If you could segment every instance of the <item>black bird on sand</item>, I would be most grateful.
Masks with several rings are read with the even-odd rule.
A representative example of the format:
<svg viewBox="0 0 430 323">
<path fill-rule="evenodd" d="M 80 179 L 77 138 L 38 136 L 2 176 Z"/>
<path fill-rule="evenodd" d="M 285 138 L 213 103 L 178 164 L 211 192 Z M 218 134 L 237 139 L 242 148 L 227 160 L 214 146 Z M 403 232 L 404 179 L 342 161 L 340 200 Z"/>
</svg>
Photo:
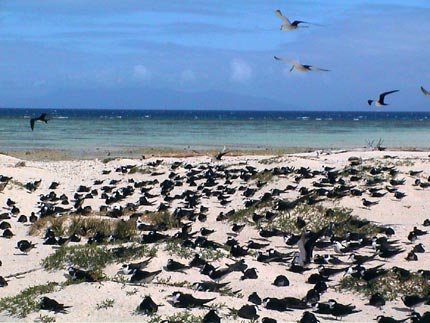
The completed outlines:
<svg viewBox="0 0 430 323">
<path fill-rule="evenodd" d="M 362 198 L 362 203 L 364 207 L 369 207 L 375 205 L 379 203 L 378 201 L 371 201 L 367 200 L 364 198 Z"/>
<path fill-rule="evenodd" d="M 35 243 L 34 245 L 31 241 L 25 240 L 19 240 L 17 244 L 17 248 L 22 252 L 26 254 L 37 245 Z"/>
<path fill-rule="evenodd" d="M 97 280 L 93 272 L 89 271 L 81 270 L 81 269 L 70 266 L 69 268 L 68 266 L 67 272 L 68 272 L 66 276 L 72 280 L 73 281 L 75 281 L 96 282 Z"/>
<path fill-rule="evenodd" d="M 42 113 L 39 117 L 35 118 L 31 118 L 30 121 L 31 130 L 33 131 L 34 130 L 35 122 L 37 121 L 41 121 L 47 123 L 49 119 L 47 119 L 47 115 L 46 113 Z"/>
<path fill-rule="evenodd" d="M 136 312 L 146 315 L 151 315 L 157 312 L 158 310 L 158 305 L 154 302 L 150 296 L 145 296 L 141 303 L 139 305 L 136 310 Z"/>
<path fill-rule="evenodd" d="M 200 307 L 216 299 L 217 298 L 205 299 L 199 299 L 194 297 L 190 294 L 185 294 L 181 292 L 177 291 L 175 291 L 171 296 L 170 294 L 171 299 L 167 301 L 173 306 L 179 308 L 187 308 Z"/>
<path fill-rule="evenodd" d="M 66 309 L 72 307 L 70 306 L 66 306 L 63 304 L 59 303 L 55 300 L 45 296 L 39 299 L 39 305 L 40 309 L 45 310 L 52 311 L 56 313 L 63 313 L 63 314 L 67 313 Z"/>
<path fill-rule="evenodd" d="M 237 311 L 237 315 L 242 318 L 250 320 L 256 320 L 260 317 L 259 316 L 257 313 L 256 306 L 254 305 L 244 305 Z"/>
<path fill-rule="evenodd" d="M 150 272 L 137 269 L 136 268 L 133 272 L 132 276 L 130 278 L 129 282 L 132 283 L 143 283 L 145 284 L 151 282 L 157 275 L 161 273 L 161 270 Z"/>
<path fill-rule="evenodd" d="M 262 300 L 257 293 L 258 292 L 254 292 L 248 296 L 248 301 L 256 305 L 260 305 L 262 304 Z"/>
<path fill-rule="evenodd" d="M 412 309 L 428 300 L 429 300 L 429 296 L 421 297 L 420 296 L 413 294 L 415 295 L 407 295 L 402 297 L 402 300 L 405 306 L 411 309 Z"/>
<path fill-rule="evenodd" d="M 355 310 L 355 306 L 348 304 L 343 304 L 339 303 L 332 299 L 327 302 L 329 306 L 331 313 L 329 313 L 335 317 L 335 318 L 347 316 L 347 315 L 355 313 L 360 312 L 360 310 Z"/>
<path fill-rule="evenodd" d="M 400 319 L 398 320 L 388 316 L 378 315 L 375 320 L 379 323 L 401 323 L 405 322 L 410 318 Z"/>
<path fill-rule="evenodd" d="M 387 303 L 380 293 L 375 293 L 370 297 L 369 302 L 364 305 L 368 305 L 376 307 L 380 309 Z"/>
<path fill-rule="evenodd" d="M 299 322 L 300 323 L 318 323 L 320 322 L 314 314 L 308 311 L 304 311 L 302 317 Z"/>
<path fill-rule="evenodd" d="M 212 309 L 203 317 L 202 322 L 203 323 L 219 323 L 221 322 L 221 318 L 217 315 L 216 310 Z"/>
</svg>

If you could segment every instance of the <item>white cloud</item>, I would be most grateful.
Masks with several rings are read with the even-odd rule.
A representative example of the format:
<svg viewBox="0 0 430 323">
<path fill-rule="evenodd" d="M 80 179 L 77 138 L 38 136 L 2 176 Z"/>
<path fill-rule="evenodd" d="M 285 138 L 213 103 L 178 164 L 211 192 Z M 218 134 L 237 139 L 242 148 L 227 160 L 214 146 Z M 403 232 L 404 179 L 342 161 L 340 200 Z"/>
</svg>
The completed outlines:
<svg viewBox="0 0 430 323">
<path fill-rule="evenodd" d="M 230 63 L 231 72 L 230 77 L 232 81 L 239 82 L 243 82 L 247 81 L 252 78 L 253 71 L 250 65 L 244 61 L 240 59 L 233 59 Z"/>
<path fill-rule="evenodd" d="M 138 79 L 146 81 L 151 79 L 152 77 L 152 73 L 146 66 L 138 64 L 140 65 L 134 65 L 134 77 Z"/>
</svg>

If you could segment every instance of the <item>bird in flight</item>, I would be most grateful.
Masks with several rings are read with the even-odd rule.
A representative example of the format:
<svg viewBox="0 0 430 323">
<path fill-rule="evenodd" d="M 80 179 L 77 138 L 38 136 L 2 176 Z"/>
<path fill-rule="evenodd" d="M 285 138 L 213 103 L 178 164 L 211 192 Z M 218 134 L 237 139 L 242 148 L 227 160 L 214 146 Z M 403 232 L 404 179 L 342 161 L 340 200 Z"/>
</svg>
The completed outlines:
<svg viewBox="0 0 430 323">
<path fill-rule="evenodd" d="M 380 94 L 378 100 L 373 100 L 369 99 L 368 101 L 368 105 L 370 105 L 374 102 L 375 106 L 379 107 L 389 105 L 384 102 L 384 100 L 385 96 L 392 93 L 398 92 L 400 90 L 395 90 L 386 92 Z"/>
<path fill-rule="evenodd" d="M 331 70 L 321 68 L 314 66 L 308 65 L 304 65 L 294 61 L 290 60 L 283 59 L 276 56 L 274 56 L 274 59 L 280 61 L 285 62 L 292 65 L 290 72 L 295 69 L 296 70 L 301 72 L 316 71 L 329 71 Z"/>
<path fill-rule="evenodd" d="M 296 20 L 291 23 L 289 19 L 282 15 L 281 11 L 279 10 L 275 10 L 275 14 L 281 19 L 283 23 L 282 24 L 280 30 L 287 31 L 292 31 L 300 27 L 301 28 L 306 28 L 309 26 L 299 26 L 299 24 L 304 23 L 308 23 L 304 21 L 300 21 Z"/>
<path fill-rule="evenodd" d="M 48 122 L 47 115 L 46 113 L 42 113 L 39 117 L 35 118 L 31 118 L 30 121 L 31 130 L 33 131 L 34 130 L 34 126 L 36 121 L 42 121 L 46 123 Z"/>
<path fill-rule="evenodd" d="M 422 85 L 420 88 L 422 93 L 426 96 L 430 96 L 430 92 L 426 90 Z"/>
</svg>

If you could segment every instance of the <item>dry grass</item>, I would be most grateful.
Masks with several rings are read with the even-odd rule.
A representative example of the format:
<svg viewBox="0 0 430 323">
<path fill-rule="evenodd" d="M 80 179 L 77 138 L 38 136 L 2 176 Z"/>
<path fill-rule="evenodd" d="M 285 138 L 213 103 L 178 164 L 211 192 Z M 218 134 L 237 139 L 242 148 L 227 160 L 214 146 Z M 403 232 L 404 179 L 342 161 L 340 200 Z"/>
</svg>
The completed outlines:
<svg viewBox="0 0 430 323">
<path fill-rule="evenodd" d="M 48 217 L 42 218 L 32 224 L 29 233 L 31 235 L 42 235 L 44 230 L 51 228 L 57 237 L 64 236 L 70 236 L 73 234 L 86 237 L 91 236 L 98 232 L 106 236 L 112 235 L 121 240 L 126 240 L 135 235 L 136 235 L 135 224 L 133 220 L 126 221 L 114 219 L 105 219 L 93 217 L 71 216 L 65 215 L 57 218 L 53 217 Z"/>
</svg>

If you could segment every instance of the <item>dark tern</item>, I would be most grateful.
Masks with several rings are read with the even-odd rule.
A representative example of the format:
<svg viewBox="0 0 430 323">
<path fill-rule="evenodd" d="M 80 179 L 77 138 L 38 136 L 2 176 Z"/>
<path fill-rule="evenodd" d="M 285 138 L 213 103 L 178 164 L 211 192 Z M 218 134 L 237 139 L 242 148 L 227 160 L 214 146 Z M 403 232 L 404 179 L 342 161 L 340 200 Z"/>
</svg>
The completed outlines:
<svg viewBox="0 0 430 323">
<path fill-rule="evenodd" d="M 34 130 L 34 126 L 36 121 L 41 121 L 46 123 L 48 122 L 47 115 L 46 113 L 42 113 L 39 117 L 35 118 L 31 118 L 30 121 L 31 130 L 33 131 Z"/>
<path fill-rule="evenodd" d="M 368 101 L 368 105 L 371 105 L 374 101 L 374 105 L 378 107 L 389 105 L 384 102 L 384 100 L 385 96 L 392 93 L 398 92 L 400 90 L 395 90 L 386 92 L 380 94 L 378 100 L 373 100 L 369 99 Z"/>
</svg>

